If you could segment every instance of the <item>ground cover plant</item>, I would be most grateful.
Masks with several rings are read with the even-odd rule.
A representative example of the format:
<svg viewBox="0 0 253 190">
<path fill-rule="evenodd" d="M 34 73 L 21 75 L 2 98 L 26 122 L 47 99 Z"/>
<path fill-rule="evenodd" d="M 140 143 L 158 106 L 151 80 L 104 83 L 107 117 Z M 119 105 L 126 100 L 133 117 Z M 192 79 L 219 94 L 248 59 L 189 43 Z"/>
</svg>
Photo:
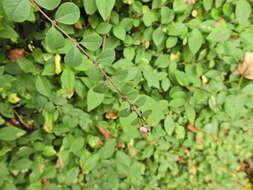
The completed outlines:
<svg viewBox="0 0 253 190">
<path fill-rule="evenodd" d="M 253 119 L 253 47 L 252 0 L 66 0 L 0 0 L 0 176 L 0 189 L 7 190 L 81 190 L 85 189 L 90 190 L 205 190 L 252 189 Z"/>
</svg>

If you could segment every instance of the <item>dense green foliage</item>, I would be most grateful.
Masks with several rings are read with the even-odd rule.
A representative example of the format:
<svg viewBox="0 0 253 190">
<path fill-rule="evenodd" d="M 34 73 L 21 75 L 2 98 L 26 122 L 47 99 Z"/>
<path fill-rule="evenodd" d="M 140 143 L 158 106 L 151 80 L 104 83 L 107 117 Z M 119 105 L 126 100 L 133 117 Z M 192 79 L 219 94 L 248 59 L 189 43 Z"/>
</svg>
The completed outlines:
<svg viewBox="0 0 253 190">
<path fill-rule="evenodd" d="M 0 182 L 0 189 L 7 190 L 57 190 L 118 190 L 171 190 L 216 190 L 241 189 L 249 182 L 241 168 L 241 162 L 253 156 L 253 82 L 233 73 L 247 52 L 253 51 L 252 0 L 201 0 L 191 3 L 179 0 L 35 0 L 37 4 L 71 36 L 83 45 L 88 53 L 112 78 L 113 83 L 127 96 L 131 102 L 135 102 L 145 118 L 146 126 L 142 126 L 136 121 L 137 117 L 135 112 L 129 113 L 129 105 L 121 99 L 118 92 L 110 84 L 106 86 L 104 76 L 79 49 L 47 20 L 29 0 L 0 0 Z M 150 132 L 144 135 L 140 132 L 140 127 L 150 128 Z"/>
</svg>

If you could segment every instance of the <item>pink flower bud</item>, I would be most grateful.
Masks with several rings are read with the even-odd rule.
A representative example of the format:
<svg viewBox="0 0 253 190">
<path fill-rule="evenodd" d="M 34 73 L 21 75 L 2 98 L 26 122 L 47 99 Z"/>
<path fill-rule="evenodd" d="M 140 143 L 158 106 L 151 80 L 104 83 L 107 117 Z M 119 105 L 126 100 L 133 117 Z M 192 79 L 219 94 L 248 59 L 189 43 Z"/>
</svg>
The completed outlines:
<svg viewBox="0 0 253 190">
<path fill-rule="evenodd" d="M 139 131 L 141 132 L 139 133 L 146 134 L 149 132 L 149 129 L 145 127 L 140 127 Z"/>
<path fill-rule="evenodd" d="M 195 4 L 196 2 L 196 0 L 184 0 L 185 2 L 191 4 Z"/>
</svg>

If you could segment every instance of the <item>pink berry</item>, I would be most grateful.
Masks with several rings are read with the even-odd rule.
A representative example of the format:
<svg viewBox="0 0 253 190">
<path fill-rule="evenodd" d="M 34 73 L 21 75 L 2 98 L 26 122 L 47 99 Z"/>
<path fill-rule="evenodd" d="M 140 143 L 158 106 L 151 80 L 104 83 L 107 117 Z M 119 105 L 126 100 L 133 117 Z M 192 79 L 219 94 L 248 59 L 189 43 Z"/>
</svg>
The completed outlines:
<svg viewBox="0 0 253 190">
<path fill-rule="evenodd" d="M 149 129 L 145 127 L 140 127 L 139 131 L 141 132 L 139 133 L 146 134 L 149 132 Z"/>
<path fill-rule="evenodd" d="M 192 4 L 196 3 L 196 0 L 185 0 L 186 3 Z"/>
</svg>

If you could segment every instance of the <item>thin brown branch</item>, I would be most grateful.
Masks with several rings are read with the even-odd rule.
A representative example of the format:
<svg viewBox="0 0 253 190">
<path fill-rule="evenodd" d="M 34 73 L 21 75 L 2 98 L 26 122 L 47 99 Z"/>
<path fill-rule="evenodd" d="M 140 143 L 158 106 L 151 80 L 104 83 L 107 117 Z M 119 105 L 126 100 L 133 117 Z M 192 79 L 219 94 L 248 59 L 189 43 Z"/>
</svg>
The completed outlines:
<svg viewBox="0 0 253 190">
<path fill-rule="evenodd" d="M 136 113 L 138 119 L 142 126 L 143 124 L 144 126 L 145 120 L 139 110 L 138 112 L 137 106 L 129 100 L 129 98 L 121 92 L 121 90 L 116 86 L 112 80 L 112 79 L 96 61 L 93 57 L 89 55 L 87 51 L 84 49 L 82 45 L 73 38 L 63 29 L 58 25 L 56 21 L 51 19 L 37 4 L 34 0 L 30 0 L 30 1 L 38 10 L 51 24 L 54 27 L 64 34 L 68 39 L 72 41 L 77 48 L 91 61 L 90 63 L 96 66 L 98 70 L 102 73 L 105 79 L 105 82 L 107 81 L 111 86 L 119 95 L 121 97 L 122 101 L 125 101 L 129 106 L 131 111 Z M 106 46 L 106 42 L 107 36 L 105 35 L 103 39 L 102 50 L 103 51 L 105 50 Z M 108 87 L 110 86 L 106 83 L 105 83 Z"/>
<path fill-rule="evenodd" d="M 21 115 L 14 109 L 13 110 L 14 112 L 17 117 L 19 122 L 23 125 L 26 130 L 32 130 L 32 127 L 24 121 Z"/>
<path fill-rule="evenodd" d="M 103 38 L 102 47 L 102 51 L 105 51 L 106 47 L 107 34 L 105 34 Z"/>
</svg>

